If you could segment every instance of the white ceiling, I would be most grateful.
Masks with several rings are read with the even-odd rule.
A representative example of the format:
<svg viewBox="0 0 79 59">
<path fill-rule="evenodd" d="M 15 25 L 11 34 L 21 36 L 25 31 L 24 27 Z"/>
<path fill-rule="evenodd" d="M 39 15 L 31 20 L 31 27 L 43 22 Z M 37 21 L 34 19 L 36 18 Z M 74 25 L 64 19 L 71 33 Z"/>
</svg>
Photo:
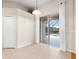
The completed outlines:
<svg viewBox="0 0 79 59">
<path fill-rule="evenodd" d="M 2 0 L 5 1 L 13 1 L 22 5 L 30 8 L 35 8 L 36 0 Z M 51 0 L 37 0 L 38 2 L 38 6 L 41 6 L 47 3 L 53 1 Z"/>
</svg>

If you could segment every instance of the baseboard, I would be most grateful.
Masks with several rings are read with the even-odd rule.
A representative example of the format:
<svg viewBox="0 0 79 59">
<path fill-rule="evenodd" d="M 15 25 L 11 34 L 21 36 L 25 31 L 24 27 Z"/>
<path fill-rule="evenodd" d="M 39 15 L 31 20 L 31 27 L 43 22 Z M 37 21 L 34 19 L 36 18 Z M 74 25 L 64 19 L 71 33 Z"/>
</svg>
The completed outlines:
<svg viewBox="0 0 79 59">
<path fill-rule="evenodd" d="M 76 54 L 76 52 L 72 50 L 66 49 L 64 49 L 60 48 L 60 50 L 64 52 L 68 52 Z"/>
<path fill-rule="evenodd" d="M 72 50 L 66 49 L 66 51 L 76 54 L 76 52 Z"/>
<path fill-rule="evenodd" d="M 15 49 L 17 47 L 15 46 L 13 47 L 1 47 L 4 49 Z"/>
<path fill-rule="evenodd" d="M 17 46 L 17 48 L 21 48 L 26 47 L 33 44 L 33 42 L 29 42 L 29 43 L 23 45 Z"/>
</svg>

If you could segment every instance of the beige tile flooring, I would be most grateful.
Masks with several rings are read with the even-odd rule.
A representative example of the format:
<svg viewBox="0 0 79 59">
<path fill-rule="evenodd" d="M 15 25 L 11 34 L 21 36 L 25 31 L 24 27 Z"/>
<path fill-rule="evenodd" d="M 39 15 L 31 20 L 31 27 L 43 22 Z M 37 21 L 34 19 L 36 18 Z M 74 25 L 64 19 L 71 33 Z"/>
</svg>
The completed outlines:
<svg viewBox="0 0 79 59">
<path fill-rule="evenodd" d="M 2 52 L 3 58 L 3 59 L 70 59 L 70 57 L 68 54 L 68 58 L 67 58 L 66 53 L 62 52 L 61 49 L 57 48 L 49 47 L 48 45 L 42 44 L 34 44 L 34 45 L 27 47 L 22 48 L 10 49 L 3 49 L 3 54 Z"/>
</svg>

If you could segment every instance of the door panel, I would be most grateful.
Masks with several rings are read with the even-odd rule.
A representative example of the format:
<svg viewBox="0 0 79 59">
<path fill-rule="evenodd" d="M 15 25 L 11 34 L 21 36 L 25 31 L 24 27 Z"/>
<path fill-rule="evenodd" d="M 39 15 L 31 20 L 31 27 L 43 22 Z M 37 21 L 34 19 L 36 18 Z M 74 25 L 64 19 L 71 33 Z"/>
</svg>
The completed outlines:
<svg viewBox="0 0 79 59">
<path fill-rule="evenodd" d="M 48 20 L 44 20 L 46 21 L 41 21 L 41 42 L 47 44 L 48 44 L 48 31 L 49 33 L 48 24 Z"/>
<path fill-rule="evenodd" d="M 49 41 L 51 46 L 56 47 L 60 47 L 60 43 L 59 32 L 59 19 L 52 19 L 54 20 L 50 20 L 49 25 L 50 25 L 49 30 L 50 35 L 49 33 L 50 36 L 50 41 Z"/>
<path fill-rule="evenodd" d="M 3 48 L 15 48 L 16 46 L 16 18 L 14 17 L 3 17 Z"/>
</svg>

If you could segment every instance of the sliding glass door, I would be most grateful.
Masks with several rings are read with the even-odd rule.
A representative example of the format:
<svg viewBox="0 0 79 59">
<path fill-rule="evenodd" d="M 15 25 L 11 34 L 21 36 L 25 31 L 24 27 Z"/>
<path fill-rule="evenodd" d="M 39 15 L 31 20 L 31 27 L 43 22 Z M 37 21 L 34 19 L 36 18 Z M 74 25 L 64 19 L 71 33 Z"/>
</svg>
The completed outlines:
<svg viewBox="0 0 79 59">
<path fill-rule="evenodd" d="M 49 33 L 48 22 L 47 18 L 46 20 L 42 20 L 40 26 L 41 24 L 41 41 L 40 39 L 41 43 L 43 43 L 48 44 L 49 42 L 48 43 Z"/>
<path fill-rule="evenodd" d="M 51 19 L 49 23 L 50 25 L 49 29 L 50 35 L 49 33 L 50 37 L 50 41 L 49 41 L 51 46 L 56 47 L 60 47 L 60 43 L 59 34 L 59 19 Z"/>
<path fill-rule="evenodd" d="M 52 18 L 46 17 L 45 19 L 41 19 L 40 23 L 41 27 L 40 25 L 41 30 L 40 28 L 41 32 L 40 30 L 41 33 L 41 35 L 40 42 L 46 44 L 47 44 L 54 47 L 60 47 L 60 43 L 59 34 L 59 18 Z"/>
</svg>

